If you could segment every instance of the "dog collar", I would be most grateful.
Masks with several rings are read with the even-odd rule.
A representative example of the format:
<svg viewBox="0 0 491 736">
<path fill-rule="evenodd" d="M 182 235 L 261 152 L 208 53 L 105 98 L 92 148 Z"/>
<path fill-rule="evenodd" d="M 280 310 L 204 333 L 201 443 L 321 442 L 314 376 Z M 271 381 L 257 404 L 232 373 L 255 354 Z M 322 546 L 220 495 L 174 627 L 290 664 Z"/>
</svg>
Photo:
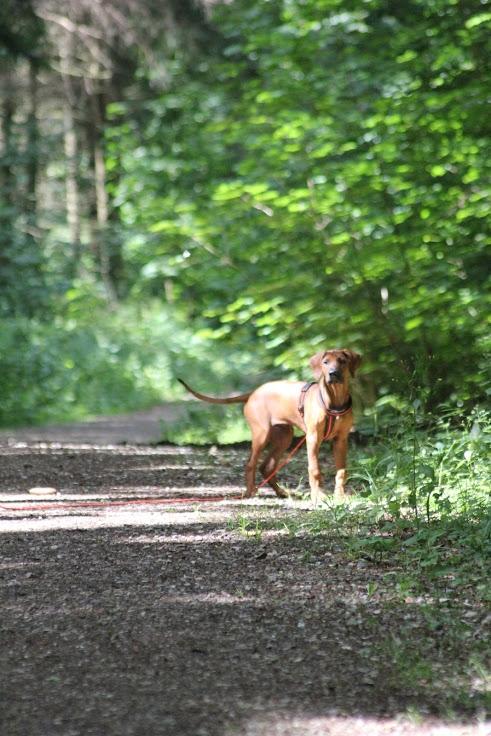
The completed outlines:
<svg viewBox="0 0 491 736">
<path fill-rule="evenodd" d="M 347 400 L 341 407 L 327 406 L 326 402 L 323 395 L 321 386 L 319 383 L 318 397 L 322 407 L 323 407 L 327 414 L 331 416 L 340 416 L 346 413 L 351 409 L 352 405 L 352 399 L 350 394 Z"/>
<path fill-rule="evenodd" d="M 323 407 L 327 413 L 333 416 L 340 416 L 348 412 L 352 407 L 352 398 L 349 394 L 348 400 L 340 407 L 332 407 L 334 406 L 327 407 L 321 392 L 319 389 L 319 396 Z"/>
</svg>

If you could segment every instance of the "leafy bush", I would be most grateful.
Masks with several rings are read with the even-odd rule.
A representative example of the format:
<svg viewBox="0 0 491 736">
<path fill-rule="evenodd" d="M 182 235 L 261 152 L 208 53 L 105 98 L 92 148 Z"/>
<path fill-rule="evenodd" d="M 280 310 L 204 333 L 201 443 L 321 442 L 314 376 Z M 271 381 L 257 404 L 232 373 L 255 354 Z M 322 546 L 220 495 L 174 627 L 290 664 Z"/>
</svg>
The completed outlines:
<svg viewBox="0 0 491 736">
<path fill-rule="evenodd" d="M 111 413 L 142 408 L 183 394 L 174 377 L 181 376 L 205 390 L 215 390 L 220 383 L 227 389 L 241 382 L 243 372 L 252 372 L 247 358 L 231 354 L 223 349 L 216 355 L 210 347 L 210 341 L 199 334 L 193 334 L 187 325 L 156 304 L 140 309 L 130 305 L 115 312 L 103 311 L 97 303 L 94 309 L 48 323 L 20 318 L 2 320 L 0 336 L 0 426 L 11 426 L 77 418 L 100 413 Z"/>
<path fill-rule="evenodd" d="M 243 417 L 240 407 L 236 406 L 211 406 L 190 404 L 186 409 L 184 417 L 178 423 L 172 422 L 166 423 L 162 421 L 162 431 L 161 440 L 178 444 L 186 444 L 205 445 L 214 443 L 221 444 L 230 444 L 250 440 L 250 431 Z"/>
<path fill-rule="evenodd" d="M 408 373 L 421 366 L 427 404 L 432 409 L 445 400 L 472 402 L 489 397 L 489 279 L 486 220 L 490 214 L 490 161 L 483 124 L 488 72 L 481 60 L 489 55 L 489 14 L 475 14 L 466 3 L 390 3 L 240 0 L 215 4 L 211 17 L 224 42 L 202 65 L 189 66 L 176 59 L 169 88 L 146 103 L 144 119 L 128 119 L 133 105 L 108 110 L 115 118 L 107 133 L 111 161 L 123 170 L 116 187 L 122 225 L 126 230 L 126 258 L 140 294 L 154 294 L 166 280 L 194 318 L 205 315 L 211 328 L 231 342 L 241 341 L 244 349 L 254 338 L 271 363 L 297 370 L 317 346 L 343 344 L 358 348 L 365 356 L 364 382 L 367 394 L 389 395 L 404 401 Z"/>
<path fill-rule="evenodd" d="M 352 454 L 351 481 L 358 495 L 352 497 L 349 504 L 315 512 L 307 517 L 301 529 L 322 535 L 331 528 L 345 536 L 347 549 L 353 556 L 382 562 L 386 559 L 399 562 L 404 573 L 397 582 L 402 592 L 421 590 L 433 586 L 451 588 L 457 585 L 467 585 L 481 598 L 491 600 L 491 590 L 487 582 L 487 571 L 491 556 L 491 470 L 489 464 L 491 440 L 491 414 L 479 409 L 456 425 L 455 416 L 439 418 L 435 431 L 420 430 L 414 423 L 401 423 L 399 431 Z"/>
<path fill-rule="evenodd" d="M 490 415 L 482 409 L 475 409 L 469 416 L 462 418 L 452 410 L 443 408 L 430 431 L 426 431 L 421 425 L 430 420 L 414 406 L 412 412 L 401 416 L 397 425 L 390 424 L 379 436 L 378 440 L 364 452 L 355 454 L 356 460 L 351 473 L 352 481 L 358 485 L 362 495 L 376 501 L 386 501 L 393 516 L 401 516 L 410 508 L 417 516 L 422 510 L 428 522 L 435 515 L 454 509 L 456 504 L 464 510 L 476 500 L 475 489 L 485 489 L 489 476 L 488 460 L 491 441 Z"/>
<path fill-rule="evenodd" d="M 359 483 L 361 494 L 368 500 L 368 507 L 361 502 L 355 514 L 363 513 L 372 523 L 364 521 L 357 537 L 350 545 L 356 555 L 372 554 L 381 559 L 387 554 L 399 556 L 411 572 L 411 584 L 417 587 L 424 586 L 425 582 L 439 580 L 451 587 L 458 584 L 474 584 L 482 597 L 491 598 L 491 591 L 486 584 L 486 570 L 491 554 L 491 472 L 489 462 L 491 443 L 491 416 L 482 409 L 476 409 L 469 417 L 458 420 L 452 409 L 437 420 L 435 431 L 423 431 L 413 424 L 402 426 L 396 434 L 357 457 L 352 476 L 355 483 Z"/>
</svg>

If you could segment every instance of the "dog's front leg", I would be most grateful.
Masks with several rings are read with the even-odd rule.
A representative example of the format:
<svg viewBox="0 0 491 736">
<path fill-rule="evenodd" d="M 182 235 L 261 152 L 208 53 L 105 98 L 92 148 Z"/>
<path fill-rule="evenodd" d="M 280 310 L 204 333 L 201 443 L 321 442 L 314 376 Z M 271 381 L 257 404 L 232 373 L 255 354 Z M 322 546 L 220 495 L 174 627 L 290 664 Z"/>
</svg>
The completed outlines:
<svg viewBox="0 0 491 736">
<path fill-rule="evenodd" d="M 345 496 L 345 486 L 347 477 L 347 473 L 346 469 L 347 461 L 348 439 L 347 436 L 339 436 L 334 439 L 333 444 L 333 453 L 336 472 L 334 496 L 338 499 L 343 499 Z"/>
<path fill-rule="evenodd" d="M 327 498 L 322 488 L 323 480 L 319 464 L 319 451 L 322 439 L 322 435 L 316 429 L 308 432 L 306 436 L 309 480 L 312 502 L 316 505 Z"/>
</svg>

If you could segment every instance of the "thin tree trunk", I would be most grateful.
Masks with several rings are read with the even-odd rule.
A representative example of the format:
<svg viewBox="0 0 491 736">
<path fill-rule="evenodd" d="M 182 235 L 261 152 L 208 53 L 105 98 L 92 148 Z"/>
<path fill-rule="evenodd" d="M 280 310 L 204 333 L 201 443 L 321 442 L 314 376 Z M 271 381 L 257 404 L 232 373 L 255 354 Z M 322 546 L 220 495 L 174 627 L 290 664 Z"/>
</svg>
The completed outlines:
<svg viewBox="0 0 491 736">
<path fill-rule="evenodd" d="M 1 80 L 0 140 L 0 190 L 1 194 L 0 209 L 0 313 L 15 313 L 17 306 L 16 302 L 12 299 L 12 295 L 16 293 L 12 289 L 12 279 L 14 275 L 14 266 L 12 259 L 15 238 L 14 223 L 16 214 L 15 203 L 15 180 L 12 165 L 13 144 L 12 139 L 13 120 L 15 112 L 15 100 L 12 65 L 6 62 Z"/>
<path fill-rule="evenodd" d="M 104 151 L 101 144 L 100 133 L 94 137 L 94 165 L 96 205 L 96 209 L 97 223 L 100 229 L 104 229 L 107 226 L 109 217 L 108 202 L 108 197 L 106 189 L 106 171 L 104 155 Z"/>
<path fill-rule="evenodd" d="M 75 104 L 75 97 L 70 74 L 71 52 L 71 42 L 70 37 L 60 51 L 61 72 L 65 92 L 63 106 L 64 143 L 65 163 L 66 170 L 65 179 L 66 215 L 73 260 L 72 275 L 78 274 L 82 251 L 81 240 L 81 224 L 79 178 L 79 149 L 74 110 Z"/>
<path fill-rule="evenodd" d="M 93 147 L 94 177 L 94 184 L 98 247 L 101 275 L 108 299 L 112 303 L 116 303 L 118 299 L 116 285 L 111 274 L 111 250 L 110 235 L 108 231 L 109 205 L 106 187 L 106 170 L 104 152 L 102 141 L 102 127 L 98 96 L 91 95 L 91 103 L 94 119 L 93 135 L 92 139 Z"/>
<path fill-rule="evenodd" d="M 8 216 L 8 210 L 14 206 L 15 199 L 14 190 L 15 188 L 12 167 L 12 153 L 13 149 L 12 140 L 12 134 L 13 120 L 16 108 L 15 101 L 13 73 L 10 64 L 6 64 L 2 82 L 2 88 L 1 92 L 2 104 L 0 124 L 0 144 L 1 148 L 0 169 L 0 181 L 2 192 L 2 197 L 7 216 Z M 2 219 L 6 216 L 3 213 Z"/>
<path fill-rule="evenodd" d="M 115 241 L 110 226 L 111 213 L 110 202 L 107 190 L 107 182 L 104 145 L 103 141 L 105 118 L 105 100 L 103 94 L 95 92 L 92 88 L 91 80 L 86 80 L 90 101 L 92 121 L 90 132 L 94 173 L 94 185 L 97 238 L 97 246 L 101 276 L 108 299 L 112 303 L 117 303 L 119 296 L 119 292 L 121 269 L 121 257 L 119 248 Z"/>
<path fill-rule="evenodd" d="M 30 104 L 27 128 L 28 158 L 27 169 L 27 186 L 28 204 L 31 216 L 29 219 L 33 227 L 36 227 L 37 200 L 37 187 L 39 163 L 39 137 L 38 114 L 38 96 L 37 65 L 31 60 L 29 64 L 29 98 Z"/>
<path fill-rule="evenodd" d="M 72 250 L 73 258 L 73 273 L 75 274 L 78 270 L 81 254 L 81 230 L 80 207 L 80 199 L 78 177 L 78 143 L 72 110 L 69 102 L 65 100 L 64 111 L 64 145 L 66 169 L 65 185 L 66 189 L 66 214 L 69 233 L 69 238 Z"/>
</svg>

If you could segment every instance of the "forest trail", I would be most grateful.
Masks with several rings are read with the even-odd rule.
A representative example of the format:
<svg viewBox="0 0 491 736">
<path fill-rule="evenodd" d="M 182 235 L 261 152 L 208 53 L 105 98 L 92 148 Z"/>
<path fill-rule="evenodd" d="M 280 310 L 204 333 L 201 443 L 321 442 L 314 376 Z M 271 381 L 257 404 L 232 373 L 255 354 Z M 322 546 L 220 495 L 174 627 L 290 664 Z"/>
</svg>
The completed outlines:
<svg viewBox="0 0 491 736">
<path fill-rule="evenodd" d="M 65 443 L 69 442 L 93 444 L 129 444 L 133 445 L 144 444 L 153 444 L 159 441 L 162 421 L 175 421 L 179 415 L 179 402 L 164 404 L 145 410 L 124 414 L 108 416 L 103 416 L 84 421 L 14 429 L 10 430 L 0 430 L 0 443 L 4 443 L 10 440 L 14 442 L 58 442 Z"/>
<path fill-rule="evenodd" d="M 280 502 L 266 492 L 248 503 L 233 498 L 240 493 L 246 448 L 196 448 L 146 444 L 158 438 L 159 418 L 177 409 L 160 407 L 151 411 L 66 426 L 3 432 L 0 438 L 0 596 L 1 600 L 0 635 L 4 648 L 0 678 L 2 732 L 14 736 L 215 736 L 383 736 L 488 736 L 491 727 L 472 718 L 464 700 L 450 688 L 461 665 L 459 652 L 447 657 L 439 690 L 425 685 L 425 676 L 401 661 L 406 643 L 414 651 L 423 651 L 439 633 L 432 630 L 421 601 L 396 599 L 390 582 L 391 568 L 347 557 L 340 539 L 287 534 L 281 521 L 306 514 L 301 503 Z M 28 493 L 33 486 L 51 486 L 57 493 L 39 495 Z M 305 457 L 292 464 L 292 479 L 304 473 Z M 179 502 L 189 497 L 201 499 L 199 503 Z"/>
</svg>

